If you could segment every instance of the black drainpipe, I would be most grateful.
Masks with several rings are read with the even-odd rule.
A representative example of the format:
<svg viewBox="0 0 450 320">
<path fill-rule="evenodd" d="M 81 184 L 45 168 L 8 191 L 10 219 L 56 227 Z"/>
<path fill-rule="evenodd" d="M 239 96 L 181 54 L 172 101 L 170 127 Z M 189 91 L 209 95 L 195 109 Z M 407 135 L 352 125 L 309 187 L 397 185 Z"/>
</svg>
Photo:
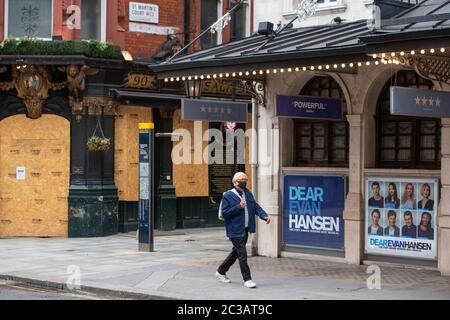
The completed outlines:
<svg viewBox="0 0 450 320">
<path fill-rule="evenodd" d="M 190 0 L 185 0 L 184 3 L 185 8 L 184 13 L 184 46 L 186 46 L 190 41 Z"/>
</svg>

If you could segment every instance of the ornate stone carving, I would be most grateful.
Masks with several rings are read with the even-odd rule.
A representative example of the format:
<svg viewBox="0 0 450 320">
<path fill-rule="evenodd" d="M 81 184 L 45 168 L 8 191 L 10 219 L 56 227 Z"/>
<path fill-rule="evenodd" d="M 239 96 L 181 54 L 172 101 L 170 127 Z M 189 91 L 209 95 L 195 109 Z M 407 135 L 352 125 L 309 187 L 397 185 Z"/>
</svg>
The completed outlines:
<svg viewBox="0 0 450 320">
<path fill-rule="evenodd" d="M 17 96 L 22 100 L 26 107 L 28 117 L 32 119 L 38 119 L 42 114 L 42 105 L 49 95 L 49 90 L 60 90 L 64 88 L 66 84 L 65 82 L 59 83 L 54 83 L 50 81 L 50 77 L 46 67 L 42 66 L 27 65 L 23 66 L 12 67 L 12 81 L 0 83 L 0 90 L 9 90 L 13 88 L 17 89 Z"/>
<path fill-rule="evenodd" d="M 119 103 L 112 98 L 106 97 L 85 97 L 83 101 L 83 105 L 87 110 L 88 115 L 109 115 L 113 116 L 117 115 L 117 111 Z"/>
</svg>

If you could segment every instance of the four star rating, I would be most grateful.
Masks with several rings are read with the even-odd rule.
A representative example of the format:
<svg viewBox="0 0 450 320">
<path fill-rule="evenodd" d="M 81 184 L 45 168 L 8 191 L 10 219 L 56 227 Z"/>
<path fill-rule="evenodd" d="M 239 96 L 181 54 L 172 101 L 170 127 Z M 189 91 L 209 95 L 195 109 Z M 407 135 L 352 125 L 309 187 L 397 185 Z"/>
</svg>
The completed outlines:
<svg viewBox="0 0 450 320">
<path fill-rule="evenodd" d="M 226 108 L 220 107 L 222 108 L 216 107 L 200 107 L 200 110 L 203 114 L 203 112 L 212 113 L 220 113 L 224 114 L 225 113 L 230 114 L 232 113 L 232 109 L 230 108 Z"/>
<path fill-rule="evenodd" d="M 418 96 L 414 99 L 416 104 L 416 105 L 420 105 L 427 106 L 425 105 L 440 107 L 440 104 L 441 102 L 439 98 L 433 99 L 431 96 L 428 100 L 425 96 L 421 98 Z"/>
</svg>

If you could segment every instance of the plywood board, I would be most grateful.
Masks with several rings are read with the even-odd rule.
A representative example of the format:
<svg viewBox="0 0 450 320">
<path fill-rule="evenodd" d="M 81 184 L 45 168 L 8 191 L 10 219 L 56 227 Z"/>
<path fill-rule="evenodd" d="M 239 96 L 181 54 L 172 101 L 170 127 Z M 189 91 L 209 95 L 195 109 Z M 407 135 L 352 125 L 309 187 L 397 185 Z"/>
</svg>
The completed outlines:
<svg viewBox="0 0 450 320">
<path fill-rule="evenodd" d="M 203 141 L 195 145 L 196 142 L 194 136 L 194 121 L 187 121 L 181 120 L 181 114 L 180 110 L 175 110 L 173 117 L 173 130 L 184 129 L 188 131 L 190 135 L 191 149 L 189 150 L 190 154 L 191 163 L 177 164 L 173 164 L 173 181 L 177 197 L 194 197 L 207 196 L 209 195 L 208 172 L 208 164 L 203 162 L 200 164 L 194 164 L 194 152 L 195 148 L 201 148 L 202 152 L 207 147 L 208 143 L 207 141 Z M 208 122 L 202 122 L 202 134 L 208 130 Z M 173 147 L 183 142 L 182 137 L 177 141 L 173 141 Z"/>
<path fill-rule="evenodd" d="M 138 136 L 139 132 L 138 125 L 141 122 L 152 122 L 153 120 L 151 108 L 135 106 L 119 106 L 118 113 L 115 124 L 115 182 L 118 189 L 118 196 L 120 201 L 139 201 L 139 196 L 138 189 L 139 185 L 138 174 L 138 154 L 139 150 L 138 141 Z"/>
<path fill-rule="evenodd" d="M 23 115 L 16 115 L 5 119 L 0 122 L 0 180 L 0 236 L 67 236 L 68 205 L 67 200 L 70 179 L 69 174 L 70 152 L 70 123 L 64 118 L 54 115 L 44 115 L 40 118 L 35 120 L 27 118 Z M 17 180 L 16 169 L 19 165 L 25 167 L 25 180 Z M 66 201 L 61 201 L 56 205 L 52 200 L 58 197 L 64 197 Z"/>
</svg>

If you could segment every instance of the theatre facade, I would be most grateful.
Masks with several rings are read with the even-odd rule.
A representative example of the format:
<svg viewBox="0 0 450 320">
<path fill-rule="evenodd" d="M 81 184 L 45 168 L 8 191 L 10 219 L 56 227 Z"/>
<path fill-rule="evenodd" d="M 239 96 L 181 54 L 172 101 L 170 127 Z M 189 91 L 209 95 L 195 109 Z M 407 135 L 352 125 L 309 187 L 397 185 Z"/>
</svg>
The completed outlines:
<svg viewBox="0 0 450 320">
<path fill-rule="evenodd" d="M 270 38 L 264 35 L 257 35 L 216 48 L 200 51 L 151 68 L 166 82 L 182 82 L 188 79 L 224 78 L 261 84 L 264 88 L 262 102 L 254 104 L 257 149 L 250 162 L 257 168 L 252 187 L 258 201 L 271 216 L 273 222 L 268 226 L 261 224 L 252 242 L 257 254 L 273 257 L 307 257 L 358 264 L 368 261 L 378 261 L 420 265 L 437 268 L 443 275 L 450 275 L 450 252 L 446 249 L 450 243 L 449 187 L 450 115 L 444 112 L 449 93 L 450 48 L 448 22 L 444 19 L 450 12 L 450 7 L 443 2 L 438 8 L 440 16 L 435 16 L 420 5 L 384 22 L 377 30 L 363 21 L 295 29 L 286 29 Z M 264 79 L 251 78 L 257 75 Z"/>
</svg>

